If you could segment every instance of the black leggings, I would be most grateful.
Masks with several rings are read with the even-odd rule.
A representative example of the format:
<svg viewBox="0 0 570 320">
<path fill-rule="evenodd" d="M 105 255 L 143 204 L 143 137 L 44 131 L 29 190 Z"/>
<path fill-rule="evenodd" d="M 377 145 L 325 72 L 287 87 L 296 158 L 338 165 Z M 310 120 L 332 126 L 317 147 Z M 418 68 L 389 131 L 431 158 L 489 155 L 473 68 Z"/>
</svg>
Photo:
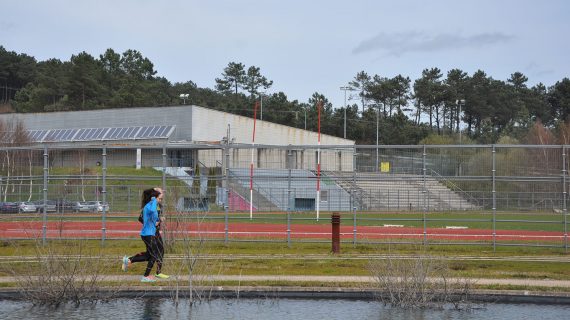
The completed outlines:
<svg viewBox="0 0 570 320">
<path fill-rule="evenodd" d="M 146 247 L 146 251 L 137 254 L 129 258 L 132 263 L 139 262 L 148 261 L 144 276 L 149 276 L 155 262 L 157 263 L 156 275 L 157 274 L 161 273 L 162 266 L 164 254 L 164 248 L 163 241 L 160 234 L 153 236 L 141 236 L 142 239 Z"/>
</svg>

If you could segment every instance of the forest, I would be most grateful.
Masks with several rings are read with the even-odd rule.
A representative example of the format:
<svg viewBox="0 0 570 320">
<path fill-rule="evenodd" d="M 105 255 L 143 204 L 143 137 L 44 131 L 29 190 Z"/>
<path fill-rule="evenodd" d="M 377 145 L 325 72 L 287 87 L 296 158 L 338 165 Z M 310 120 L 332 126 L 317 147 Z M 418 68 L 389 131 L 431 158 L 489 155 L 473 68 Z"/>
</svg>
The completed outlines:
<svg viewBox="0 0 570 320">
<path fill-rule="evenodd" d="M 142 107 L 156 107 L 187 104 L 253 117 L 253 107 L 256 101 L 263 104 L 263 120 L 316 131 L 317 101 L 322 100 L 322 133 L 354 140 L 360 144 L 404 145 L 409 144 L 481 144 L 498 143 L 521 144 L 569 144 L 570 129 L 567 122 L 570 111 L 570 80 L 566 77 L 553 84 L 538 84 L 528 87 L 529 78 L 522 73 L 515 70 L 507 80 L 492 79 L 482 69 L 470 74 L 459 69 L 452 69 L 445 73 L 437 67 L 425 68 L 420 79 L 412 79 L 401 75 L 387 77 L 368 71 L 360 71 L 351 79 L 346 79 L 347 86 L 343 87 L 349 97 L 347 106 L 334 106 L 322 93 L 314 92 L 306 101 L 290 100 L 257 66 L 247 66 L 239 62 L 231 62 L 217 75 L 212 75 L 216 84 L 214 88 L 200 88 L 191 80 L 173 83 L 163 77 L 158 77 L 153 63 L 140 52 L 132 49 L 119 53 L 110 48 L 97 57 L 85 52 L 72 55 L 68 61 L 53 59 L 38 62 L 33 56 L 8 50 L 0 45 L 0 102 L 2 112 L 43 112 Z M 187 98 L 181 99 L 181 94 L 187 94 Z"/>
</svg>

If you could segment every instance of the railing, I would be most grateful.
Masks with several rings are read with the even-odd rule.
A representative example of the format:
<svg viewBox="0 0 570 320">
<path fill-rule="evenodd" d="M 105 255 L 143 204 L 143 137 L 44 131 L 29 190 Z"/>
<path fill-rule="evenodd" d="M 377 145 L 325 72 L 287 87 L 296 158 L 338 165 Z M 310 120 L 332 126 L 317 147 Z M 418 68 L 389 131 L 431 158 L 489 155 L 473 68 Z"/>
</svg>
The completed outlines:
<svg viewBox="0 0 570 320">
<path fill-rule="evenodd" d="M 366 191 L 359 187 L 354 181 L 353 177 L 343 176 L 341 181 L 348 184 L 349 188 L 348 190 L 341 185 L 339 185 L 339 177 L 336 176 L 334 171 L 322 171 L 321 174 L 327 177 L 332 180 L 338 179 L 335 182 L 339 187 L 345 191 L 350 195 L 352 195 L 352 207 L 356 207 L 358 209 L 365 209 L 364 195 L 366 195 Z M 349 209 L 352 210 L 352 208 Z"/>
<path fill-rule="evenodd" d="M 265 191 L 266 188 L 264 188 L 258 184 L 253 179 L 253 189 L 261 195 L 263 196 L 276 207 L 281 208 L 283 207 L 283 205 L 279 200 L 274 198 L 270 192 Z M 245 188 L 246 188 L 238 181 L 243 180 L 245 178 L 239 176 L 234 173 L 231 172 L 231 170 L 228 170 L 229 174 L 229 178 L 232 179 L 238 180 L 237 184 L 238 183 L 241 186 Z"/>
<path fill-rule="evenodd" d="M 477 207 L 481 207 L 481 206 L 478 199 L 474 198 L 471 194 L 463 190 L 452 181 L 442 176 L 436 171 L 432 169 L 429 169 L 431 174 L 431 176 L 436 176 L 436 180 L 443 180 L 447 188 L 448 184 L 452 187 L 450 189 L 455 192 L 457 189 L 461 195 L 462 194 L 466 196 L 470 199 L 471 202 L 475 202 Z"/>
</svg>

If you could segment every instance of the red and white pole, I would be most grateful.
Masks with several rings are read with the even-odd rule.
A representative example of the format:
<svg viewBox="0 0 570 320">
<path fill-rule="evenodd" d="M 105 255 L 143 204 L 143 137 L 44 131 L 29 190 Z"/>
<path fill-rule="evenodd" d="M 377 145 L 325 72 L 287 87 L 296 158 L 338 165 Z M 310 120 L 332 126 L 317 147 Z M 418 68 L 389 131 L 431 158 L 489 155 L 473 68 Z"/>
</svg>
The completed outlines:
<svg viewBox="0 0 570 320">
<path fill-rule="evenodd" d="M 316 217 L 317 221 L 319 220 L 320 206 L 320 177 L 321 165 L 320 161 L 321 155 L 320 156 L 321 134 L 321 116 L 322 100 L 319 99 L 317 103 L 318 119 L 318 138 L 317 161 L 317 182 L 316 187 L 317 191 L 316 208 Z"/>
</svg>

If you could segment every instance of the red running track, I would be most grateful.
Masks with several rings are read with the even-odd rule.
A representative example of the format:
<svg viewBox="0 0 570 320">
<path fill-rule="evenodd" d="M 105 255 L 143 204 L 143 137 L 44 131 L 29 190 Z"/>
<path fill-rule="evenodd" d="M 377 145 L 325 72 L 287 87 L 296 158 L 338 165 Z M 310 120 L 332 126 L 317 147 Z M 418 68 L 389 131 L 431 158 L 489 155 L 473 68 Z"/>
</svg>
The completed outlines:
<svg viewBox="0 0 570 320">
<path fill-rule="evenodd" d="M 101 238 L 102 230 L 102 222 L 83 222 L 64 221 L 60 222 L 48 222 L 46 230 L 46 238 Z M 286 224 L 280 224 L 230 223 L 228 231 L 229 238 L 272 239 L 287 238 Z M 357 226 L 357 239 L 406 239 L 423 238 L 423 228 L 370 226 Z M 169 231 L 177 237 L 225 238 L 225 223 L 184 223 L 169 225 Z M 426 235 L 428 239 L 452 240 L 461 241 L 488 241 L 493 239 L 492 230 L 484 229 L 457 229 L 429 228 Z M 36 221 L 31 222 L 21 221 L 0 223 L 0 238 L 5 239 L 28 238 L 33 239 L 42 237 L 42 222 Z M 517 230 L 497 230 L 496 241 L 539 241 L 543 242 L 564 241 L 565 237 L 563 232 L 552 232 Z M 291 238 L 331 239 L 331 225 L 311 225 L 293 224 L 291 228 Z M 134 239 L 139 237 L 140 222 L 106 222 L 106 238 L 113 238 Z M 341 226 L 341 239 L 352 239 L 354 230 L 352 226 Z"/>
</svg>

